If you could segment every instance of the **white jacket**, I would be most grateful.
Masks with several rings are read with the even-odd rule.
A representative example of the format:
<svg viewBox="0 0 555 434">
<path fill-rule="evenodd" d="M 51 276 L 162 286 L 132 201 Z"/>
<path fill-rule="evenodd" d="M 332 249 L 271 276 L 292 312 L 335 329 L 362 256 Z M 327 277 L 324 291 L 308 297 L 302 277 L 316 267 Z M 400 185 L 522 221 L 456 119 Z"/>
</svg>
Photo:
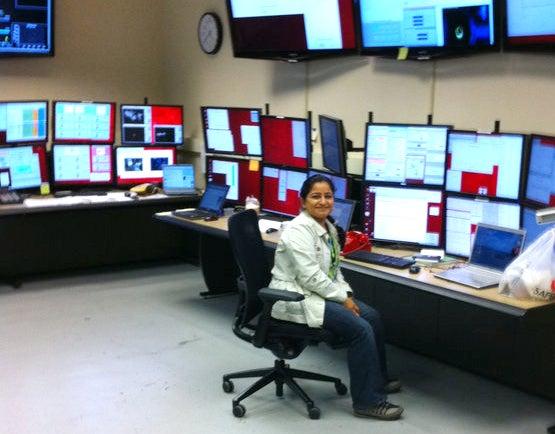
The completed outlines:
<svg viewBox="0 0 555 434">
<path fill-rule="evenodd" d="M 269 286 L 276 289 L 282 289 L 303 294 L 306 298 L 300 302 L 286 302 L 280 301 L 275 304 L 272 311 L 272 317 L 277 319 L 306 324 L 311 327 L 322 327 L 325 307 L 325 299 L 343 303 L 352 290 L 338 268 L 336 278 L 332 281 L 328 276 L 331 259 L 331 254 L 328 244 L 328 239 L 330 235 L 337 239 L 337 233 L 335 227 L 327 221 L 327 231 L 304 210 L 288 224 L 282 235 L 277 247 L 274 266 L 272 270 L 272 280 Z"/>
</svg>

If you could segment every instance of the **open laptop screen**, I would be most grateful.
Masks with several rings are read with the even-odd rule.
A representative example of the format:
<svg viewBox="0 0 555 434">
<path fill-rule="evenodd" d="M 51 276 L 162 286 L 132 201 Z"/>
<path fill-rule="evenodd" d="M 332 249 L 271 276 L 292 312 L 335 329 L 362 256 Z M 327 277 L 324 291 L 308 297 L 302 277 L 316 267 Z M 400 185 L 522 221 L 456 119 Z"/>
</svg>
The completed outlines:
<svg viewBox="0 0 555 434">
<path fill-rule="evenodd" d="M 524 240 L 524 231 L 478 224 L 476 235 L 470 259 L 471 264 L 495 269 L 502 271 L 520 254 Z"/>
<path fill-rule="evenodd" d="M 194 166 L 191 164 L 177 164 L 173 165 L 167 165 L 163 167 L 163 189 L 165 194 L 190 194 L 195 193 L 195 177 Z"/>
<path fill-rule="evenodd" d="M 202 197 L 199 205 L 199 209 L 205 211 L 220 215 L 222 214 L 222 212 L 229 186 L 224 184 L 207 183 L 205 192 Z"/>
<path fill-rule="evenodd" d="M 334 219 L 337 225 L 341 227 L 345 231 L 349 231 L 353 214 L 356 203 L 354 200 L 342 199 L 337 199 L 337 197 L 334 201 L 334 206 L 331 215 Z"/>
</svg>

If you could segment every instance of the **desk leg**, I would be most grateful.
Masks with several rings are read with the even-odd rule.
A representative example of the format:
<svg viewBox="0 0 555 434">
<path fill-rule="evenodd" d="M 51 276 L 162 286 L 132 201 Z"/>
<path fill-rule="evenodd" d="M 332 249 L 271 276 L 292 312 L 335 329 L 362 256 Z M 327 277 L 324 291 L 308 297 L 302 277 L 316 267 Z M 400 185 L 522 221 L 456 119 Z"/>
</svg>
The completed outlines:
<svg viewBox="0 0 555 434">
<path fill-rule="evenodd" d="M 201 296 L 206 298 L 220 296 L 235 293 L 237 292 L 237 287 L 236 280 L 240 273 L 235 261 L 230 245 L 229 240 L 204 234 L 201 234 L 199 241 L 199 260 L 205 283 L 209 291 L 200 292 Z"/>
</svg>

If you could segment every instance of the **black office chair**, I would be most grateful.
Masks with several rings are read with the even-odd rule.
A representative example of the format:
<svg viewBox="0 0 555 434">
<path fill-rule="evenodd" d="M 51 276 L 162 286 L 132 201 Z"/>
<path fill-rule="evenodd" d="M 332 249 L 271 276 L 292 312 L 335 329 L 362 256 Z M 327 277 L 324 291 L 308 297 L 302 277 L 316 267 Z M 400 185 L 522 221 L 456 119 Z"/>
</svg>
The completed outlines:
<svg viewBox="0 0 555 434">
<path fill-rule="evenodd" d="M 232 402 L 233 414 L 237 417 L 244 416 L 246 409 L 240 402 L 272 382 L 276 384 L 276 396 L 283 397 L 283 384 L 287 385 L 305 402 L 310 419 L 319 419 L 320 410 L 301 387 L 296 383 L 295 378 L 309 379 L 334 383 L 337 393 L 344 396 L 347 392 L 347 387 L 337 378 L 290 368 L 283 359 L 295 359 L 307 345 L 325 342 L 335 347 L 341 344 L 334 339 L 333 334 L 322 329 L 310 328 L 306 325 L 272 319 L 271 312 L 273 304 L 280 300 L 296 302 L 301 301 L 305 296 L 294 292 L 266 288 L 272 278 L 262 238 L 259 231 L 257 214 L 251 209 L 231 216 L 228 225 L 230 241 L 241 275 L 238 280 L 239 294 L 238 306 L 233 324 L 233 332 L 240 338 L 251 343 L 256 347 L 269 349 L 278 358 L 273 367 L 232 373 L 223 376 L 223 390 L 229 394 L 235 389 L 231 379 L 261 377 L 252 385 L 234 398 Z"/>
</svg>

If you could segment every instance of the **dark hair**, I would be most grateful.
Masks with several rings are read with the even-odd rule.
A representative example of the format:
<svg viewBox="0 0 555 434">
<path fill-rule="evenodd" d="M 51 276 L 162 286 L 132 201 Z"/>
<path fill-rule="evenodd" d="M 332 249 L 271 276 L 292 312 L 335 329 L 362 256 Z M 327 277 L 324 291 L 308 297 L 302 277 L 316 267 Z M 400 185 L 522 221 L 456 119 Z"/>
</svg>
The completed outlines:
<svg viewBox="0 0 555 434">
<path fill-rule="evenodd" d="M 309 177 L 305 180 L 303 184 L 299 193 L 301 198 L 305 201 L 307 197 L 314 184 L 321 182 L 326 182 L 334 194 L 336 190 L 332 181 L 329 177 L 320 174 L 316 174 Z"/>
</svg>

